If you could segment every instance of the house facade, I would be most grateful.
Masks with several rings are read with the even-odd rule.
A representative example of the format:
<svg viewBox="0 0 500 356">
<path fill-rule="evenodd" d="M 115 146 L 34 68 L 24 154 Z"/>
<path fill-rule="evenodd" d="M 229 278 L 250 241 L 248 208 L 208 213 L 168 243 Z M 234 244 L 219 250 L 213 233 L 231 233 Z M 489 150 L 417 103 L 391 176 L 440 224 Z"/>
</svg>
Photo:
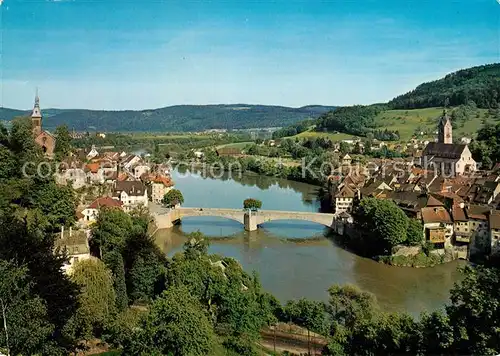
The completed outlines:
<svg viewBox="0 0 500 356">
<path fill-rule="evenodd" d="M 114 188 L 113 193 L 113 199 L 118 200 L 123 204 L 123 208 L 125 211 L 129 211 L 135 208 L 140 207 L 147 207 L 148 203 L 148 199 L 147 190 L 146 186 L 140 181 L 117 181 Z"/>
<path fill-rule="evenodd" d="M 98 217 L 99 210 L 104 207 L 109 208 L 117 208 L 121 209 L 123 204 L 122 202 L 117 200 L 110 197 L 100 197 L 94 201 L 82 211 L 83 219 L 84 223 L 88 224 L 92 223 L 96 221 Z"/>
</svg>

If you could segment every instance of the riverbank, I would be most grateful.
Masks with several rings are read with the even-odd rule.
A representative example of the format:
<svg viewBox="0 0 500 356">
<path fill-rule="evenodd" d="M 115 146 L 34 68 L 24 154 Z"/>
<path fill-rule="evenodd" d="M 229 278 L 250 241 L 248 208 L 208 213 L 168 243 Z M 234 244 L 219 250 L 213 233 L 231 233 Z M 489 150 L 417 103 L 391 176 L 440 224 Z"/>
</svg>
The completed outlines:
<svg viewBox="0 0 500 356">
<path fill-rule="evenodd" d="M 391 266 L 400 267 L 425 268 L 434 267 L 441 264 L 451 262 L 454 260 L 446 257 L 446 255 L 433 254 L 427 255 L 422 252 L 415 255 L 406 256 L 402 255 L 380 256 L 373 258 L 377 261 Z"/>
</svg>

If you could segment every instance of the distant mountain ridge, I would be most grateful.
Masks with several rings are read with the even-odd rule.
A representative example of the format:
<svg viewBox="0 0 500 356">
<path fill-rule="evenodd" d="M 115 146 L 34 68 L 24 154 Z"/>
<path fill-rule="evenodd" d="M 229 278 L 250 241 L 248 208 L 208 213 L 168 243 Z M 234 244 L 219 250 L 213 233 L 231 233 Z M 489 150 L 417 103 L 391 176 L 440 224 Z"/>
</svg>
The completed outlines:
<svg viewBox="0 0 500 356">
<path fill-rule="evenodd" d="M 239 129 L 277 127 L 287 126 L 306 119 L 315 118 L 323 113 L 333 110 L 334 106 L 311 105 L 298 108 L 294 108 L 282 106 L 254 105 L 246 104 L 221 104 L 217 105 L 179 105 L 147 110 L 127 110 L 119 111 L 75 109 L 48 109 L 42 110 L 44 117 L 44 127 L 51 129 L 65 123 L 69 128 L 79 131 L 95 130 L 102 131 L 119 131 L 124 132 L 143 131 L 156 132 L 169 131 L 200 131 L 210 129 Z M 29 111 L 4 108 L 0 108 L 0 120 L 9 121 L 18 116 L 29 115 Z"/>
</svg>

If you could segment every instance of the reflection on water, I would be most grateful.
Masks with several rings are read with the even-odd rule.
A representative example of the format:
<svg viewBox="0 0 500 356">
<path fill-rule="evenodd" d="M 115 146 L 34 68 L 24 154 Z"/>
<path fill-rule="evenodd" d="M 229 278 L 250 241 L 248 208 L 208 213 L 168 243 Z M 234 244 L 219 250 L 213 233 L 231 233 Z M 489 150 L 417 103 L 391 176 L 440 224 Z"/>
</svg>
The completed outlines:
<svg viewBox="0 0 500 356">
<path fill-rule="evenodd" d="M 281 300 L 305 297 L 327 301 L 327 288 L 333 284 L 351 283 L 375 294 L 385 310 L 405 310 L 415 315 L 424 310 L 432 310 L 440 307 L 447 301 L 450 289 L 459 276 L 457 270 L 458 262 L 425 269 L 391 267 L 355 255 L 340 248 L 324 236 L 327 230 L 321 225 L 300 221 L 275 221 L 264 224 L 258 231 L 247 233 L 238 222 L 221 218 L 193 217 L 183 219 L 182 224 L 168 230 L 158 231 L 155 237 L 165 253 L 172 255 L 181 250 L 187 233 L 199 230 L 205 234 L 214 237 L 209 251 L 237 259 L 247 271 L 256 270 L 260 275 L 263 287 Z M 192 177 L 178 179 L 174 177 L 178 188 L 183 192 L 186 206 L 239 208 L 243 199 L 251 196 L 262 200 L 265 209 L 305 211 L 317 210 L 318 204 L 312 197 L 311 204 L 304 203 L 304 196 L 313 197 L 317 188 L 310 185 L 255 176 L 243 177 L 239 181 Z M 311 241 L 304 243 L 303 238 L 317 237 Z M 260 181 L 265 190 L 252 182 Z M 298 242 L 293 242 L 293 238 L 299 238 Z"/>
</svg>

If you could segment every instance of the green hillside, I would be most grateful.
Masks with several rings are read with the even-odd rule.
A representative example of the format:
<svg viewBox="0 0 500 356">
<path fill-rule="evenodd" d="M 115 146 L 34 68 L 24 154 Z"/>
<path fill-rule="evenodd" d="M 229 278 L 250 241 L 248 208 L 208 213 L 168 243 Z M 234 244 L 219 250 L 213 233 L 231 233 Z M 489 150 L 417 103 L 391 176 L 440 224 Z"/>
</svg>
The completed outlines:
<svg viewBox="0 0 500 356">
<path fill-rule="evenodd" d="M 409 109 L 435 107 L 441 107 L 446 105 L 455 106 L 466 104 L 471 100 L 480 108 L 497 108 L 500 102 L 500 63 L 479 66 L 461 70 L 447 75 L 441 79 L 422 84 L 410 92 L 395 98 L 388 103 L 391 109 Z"/>
<path fill-rule="evenodd" d="M 439 119 L 443 112 L 443 108 L 437 107 L 433 108 L 428 108 L 408 110 L 383 110 L 374 116 L 372 125 L 374 130 L 384 130 L 397 131 L 399 135 L 399 141 L 407 141 L 413 137 L 417 132 L 420 138 L 431 138 L 435 137 L 435 133 Z M 466 137 L 473 138 L 477 130 L 485 123 L 491 123 L 500 122 L 495 116 L 485 109 L 477 109 L 464 120 L 457 120 L 454 129 L 454 137 Z M 355 138 L 359 136 L 336 131 L 327 132 L 319 131 L 314 127 L 309 130 L 294 136 L 298 138 L 327 137 L 334 141 L 338 141 Z M 447 109 L 451 113 L 459 107 Z M 424 135 L 420 135 L 423 131 Z"/>
<path fill-rule="evenodd" d="M 308 131 L 329 132 L 336 132 L 388 141 L 408 140 L 415 134 L 426 137 L 434 137 L 438 121 L 444 107 L 446 106 L 451 117 L 457 137 L 474 137 L 477 130 L 485 123 L 489 122 L 493 123 L 500 120 L 500 64 L 492 64 L 461 70 L 450 74 L 441 79 L 420 85 L 414 90 L 408 93 L 397 97 L 388 103 L 376 104 L 366 106 L 360 105 L 339 108 L 320 115 L 313 129 Z M 300 123 L 279 131 L 276 135 L 285 135 L 296 127 L 302 127 Z M 311 134 L 300 131 L 302 137 Z"/>
<path fill-rule="evenodd" d="M 409 110 L 389 110 L 383 111 L 377 115 L 376 122 L 379 127 L 385 127 L 399 132 L 401 141 L 408 141 L 417 132 L 423 132 L 428 134 L 423 136 L 434 137 L 437 127 L 438 121 L 442 114 L 443 108 L 435 107 L 433 108 L 428 108 Z M 494 122 L 494 118 L 487 117 L 488 110 L 482 109 L 478 109 L 475 113 L 469 116 L 468 120 L 457 122 L 454 129 L 455 137 L 464 136 L 473 137 L 478 128 L 482 126 L 483 120 Z M 448 111 L 452 113 L 455 108 L 449 108 Z"/>
<path fill-rule="evenodd" d="M 290 125 L 306 119 L 315 118 L 319 115 L 335 108 L 331 106 L 309 106 L 298 108 L 275 106 L 237 104 L 238 105 L 181 105 L 149 110 L 135 111 L 130 110 L 122 111 L 89 110 L 77 109 L 50 109 L 42 110 L 45 115 L 44 126 L 50 130 L 62 124 L 66 124 L 72 129 L 79 131 L 86 131 L 93 130 L 109 132 L 167 132 L 200 131 L 211 129 L 240 129 L 274 127 L 280 127 Z M 0 120 L 10 120 L 14 117 L 28 113 L 18 110 L 0 108 Z"/>
</svg>

